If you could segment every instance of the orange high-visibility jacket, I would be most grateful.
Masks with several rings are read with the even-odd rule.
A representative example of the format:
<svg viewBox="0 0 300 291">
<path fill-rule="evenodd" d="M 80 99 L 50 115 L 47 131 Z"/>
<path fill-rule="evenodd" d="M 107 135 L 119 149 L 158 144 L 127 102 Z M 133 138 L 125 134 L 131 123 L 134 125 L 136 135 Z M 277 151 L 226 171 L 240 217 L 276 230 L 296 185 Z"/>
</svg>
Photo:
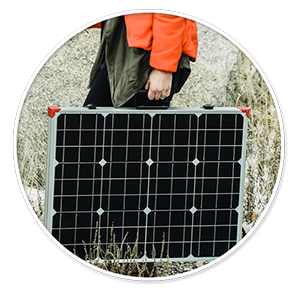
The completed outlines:
<svg viewBox="0 0 300 291">
<path fill-rule="evenodd" d="M 182 17 L 172 15 L 155 13 L 143 13 L 139 14 L 135 14 L 125 15 L 125 19 L 127 34 L 127 40 L 129 47 L 140 48 L 151 52 L 149 65 L 155 69 L 164 71 L 175 72 L 177 69 L 178 62 L 182 54 L 188 55 L 193 63 L 196 59 L 198 46 L 197 31 L 197 27 L 196 22 Z M 101 23 L 98 23 L 88 28 L 101 28 Z"/>
</svg>

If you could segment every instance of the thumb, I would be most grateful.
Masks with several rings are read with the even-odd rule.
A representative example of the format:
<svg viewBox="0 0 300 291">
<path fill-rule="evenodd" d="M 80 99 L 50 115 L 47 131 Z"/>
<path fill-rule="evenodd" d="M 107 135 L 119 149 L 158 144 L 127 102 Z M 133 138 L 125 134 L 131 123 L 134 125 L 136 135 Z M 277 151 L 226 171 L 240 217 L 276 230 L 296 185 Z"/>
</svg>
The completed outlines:
<svg viewBox="0 0 300 291">
<path fill-rule="evenodd" d="M 148 90 L 150 86 L 150 82 L 148 78 L 146 85 L 145 84 L 145 89 Z"/>
</svg>

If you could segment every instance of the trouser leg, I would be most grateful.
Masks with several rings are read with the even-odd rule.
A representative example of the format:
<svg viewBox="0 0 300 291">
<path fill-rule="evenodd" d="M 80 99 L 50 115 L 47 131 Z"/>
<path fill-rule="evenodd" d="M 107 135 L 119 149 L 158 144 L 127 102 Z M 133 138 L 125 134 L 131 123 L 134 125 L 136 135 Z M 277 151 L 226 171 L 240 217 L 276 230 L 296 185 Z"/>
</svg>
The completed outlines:
<svg viewBox="0 0 300 291">
<path fill-rule="evenodd" d="M 101 66 L 101 68 L 98 73 L 98 74 L 93 83 L 84 103 L 83 106 L 85 106 L 89 104 L 93 104 L 100 107 L 105 106 L 113 106 L 111 99 L 111 97 L 109 83 L 105 67 Z"/>
</svg>

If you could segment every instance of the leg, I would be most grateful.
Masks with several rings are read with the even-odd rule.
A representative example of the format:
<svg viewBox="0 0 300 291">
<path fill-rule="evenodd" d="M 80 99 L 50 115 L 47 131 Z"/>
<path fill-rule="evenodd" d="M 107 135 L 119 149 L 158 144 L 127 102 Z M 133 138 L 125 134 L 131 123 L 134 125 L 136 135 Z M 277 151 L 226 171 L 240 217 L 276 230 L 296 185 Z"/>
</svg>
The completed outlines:
<svg viewBox="0 0 300 291">
<path fill-rule="evenodd" d="M 100 107 L 101 106 L 109 106 L 113 107 L 113 105 L 111 99 L 110 88 L 105 66 L 102 65 L 96 78 L 92 85 L 90 90 L 84 103 L 83 106 L 85 106 L 89 104 L 93 104 Z"/>
</svg>

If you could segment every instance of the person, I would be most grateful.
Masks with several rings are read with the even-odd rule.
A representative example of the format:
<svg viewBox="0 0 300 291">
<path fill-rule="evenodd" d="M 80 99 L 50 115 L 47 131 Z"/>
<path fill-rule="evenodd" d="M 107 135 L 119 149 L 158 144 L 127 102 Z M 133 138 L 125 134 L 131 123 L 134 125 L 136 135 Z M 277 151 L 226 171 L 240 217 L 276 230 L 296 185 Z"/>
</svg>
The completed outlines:
<svg viewBox="0 0 300 291">
<path fill-rule="evenodd" d="M 101 28 L 100 45 L 90 76 L 89 86 L 90 90 L 83 105 L 110 106 L 118 107 L 125 106 L 134 106 L 134 95 L 139 90 L 147 90 L 147 96 L 149 100 L 162 102 L 169 105 L 174 94 L 180 91 L 190 73 L 190 61 L 195 62 L 198 48 L 197 29 L 196 22 L 178 16 L 156 13 L 139 13 L 112 18 L 87 28 Z"/>
</svg>

